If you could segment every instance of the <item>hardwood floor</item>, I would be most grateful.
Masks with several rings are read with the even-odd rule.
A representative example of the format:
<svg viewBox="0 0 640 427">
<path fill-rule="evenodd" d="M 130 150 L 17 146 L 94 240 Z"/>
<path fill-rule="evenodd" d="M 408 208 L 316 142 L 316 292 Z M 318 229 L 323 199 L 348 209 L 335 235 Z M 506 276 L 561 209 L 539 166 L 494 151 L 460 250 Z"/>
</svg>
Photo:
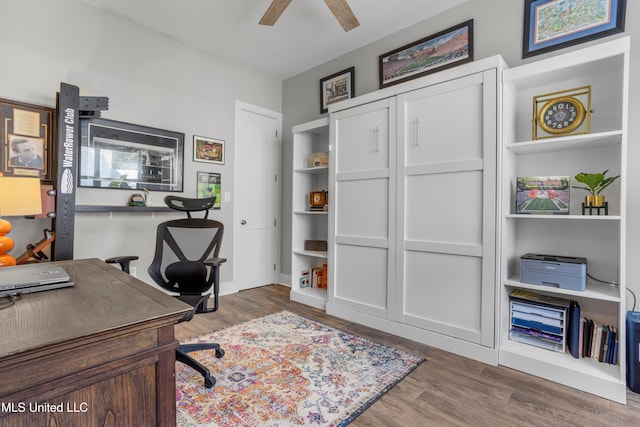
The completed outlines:
<svg viewBox="0 0 640 427">
<path fill-rule="evenodd" d="M 271 285 L 221 297 L 219 312 L 198 315 L 191 321 L 176 325 L 176 337 L 182 339 L 229 326 L 285 309 L 324 323 L 425 357 L 427 360 L 350 424 L 357 427 L 366 426 L 506 426 L 640 426 L 640 395 L 628 391 L 626 406 L 504 367 L 495 367 L 327 315 L 322 311 L 289 300 L 289 288 L 278 285 Z"/>
</svg>

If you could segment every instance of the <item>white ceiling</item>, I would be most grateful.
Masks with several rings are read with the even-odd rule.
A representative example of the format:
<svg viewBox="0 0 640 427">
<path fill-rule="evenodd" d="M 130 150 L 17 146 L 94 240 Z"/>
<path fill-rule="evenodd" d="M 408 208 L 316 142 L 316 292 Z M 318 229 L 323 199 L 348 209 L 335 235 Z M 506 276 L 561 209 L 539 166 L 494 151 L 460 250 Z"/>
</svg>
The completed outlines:
<svg viewBox="0 0 640 427">
<path fill-rule="evenodd" d="M 262 70 L 281 79 L 286 79 L 405 28 L 462 3 L 467 0 L 348 0 L 349 4 L 361 25 L 350 32 L 344 32 L 322 0 L 294 0 L 273 27 L 259 25 L 258 22 L 270 4 L 272 0 L 80 0 L 86 3 L 121 16 L 219 57 Z"/>
</svg>

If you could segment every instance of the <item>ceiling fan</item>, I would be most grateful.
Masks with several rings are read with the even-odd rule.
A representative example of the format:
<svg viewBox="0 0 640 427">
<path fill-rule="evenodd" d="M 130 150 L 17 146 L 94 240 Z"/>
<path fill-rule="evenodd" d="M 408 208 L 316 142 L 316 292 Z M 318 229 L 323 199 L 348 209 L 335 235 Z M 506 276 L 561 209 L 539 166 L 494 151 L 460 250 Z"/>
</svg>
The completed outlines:
<svg viewBox="0 0 640 427">
<path fill-rule="evenodd" d="M 324 1 L 340 24 L 346 33 L 360 25 L 353 12 L 345 0 L 324 0 Z M 273 0 L 271 4 L 258 24 L 264 25 L 273 26 L 291 2 L 293 0 Z"/>
</svg>

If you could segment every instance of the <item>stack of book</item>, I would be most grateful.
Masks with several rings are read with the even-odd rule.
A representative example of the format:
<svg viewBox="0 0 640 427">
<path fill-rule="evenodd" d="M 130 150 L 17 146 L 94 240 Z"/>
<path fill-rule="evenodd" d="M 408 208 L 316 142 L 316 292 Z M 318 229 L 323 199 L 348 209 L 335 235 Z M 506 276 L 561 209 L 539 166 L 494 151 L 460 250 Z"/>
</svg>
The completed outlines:
<svg viewBox="0 0 640 427">
<path fill-rule="evenodd" d="M 618 335 L 617 328 L 613 326 L 601 324 L 594 320 L 582 317 L 580 320 L 580 329 L 579 342 L 580 356 L 583 358 L 590 358 L 600 362 L 615 365 L 618 363 Z"/>
<path fill-rule="evenodd" d="M 325 262 L 322 266 L 306 269 L 301 272 L 300 281 L 300 288 L 312 287 L 322 289 L 327 289 L 328 280 L 327 265 Z"/>
<path fill-rule="evenodd" d="M 555 351 L 564 353 L 567 342 L 568 318 L 570 301 L 560 298 L 546 296 L 518 289 L 514 289 L 510 294 L 510 314 L 511 320 L 510 339 L 516 341 Z"/>
</svg>

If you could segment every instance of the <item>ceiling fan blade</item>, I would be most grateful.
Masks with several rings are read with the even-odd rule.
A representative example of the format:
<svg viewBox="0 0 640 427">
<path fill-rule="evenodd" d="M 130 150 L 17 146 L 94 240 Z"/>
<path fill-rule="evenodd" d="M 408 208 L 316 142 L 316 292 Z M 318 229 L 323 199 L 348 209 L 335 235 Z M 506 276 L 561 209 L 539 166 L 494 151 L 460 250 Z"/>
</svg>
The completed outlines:
<svg viewBox="0 0 640 427">
<path fill-rule="evenodd" d="M 353 12 L 345 0 L 324 0 L 326 4 L 329 8 L 335 17 L 343 28 L 345 32 L 347 32 L 359 26 L 360 25 L 358 21 Z"/>
<path fill-rule="evenodd" d="M 259 24 L 264 25 L 273 26 L 291 2 L 293 0 L 273 0 L 271 4 L 259 22 Z"/>
</svg>

